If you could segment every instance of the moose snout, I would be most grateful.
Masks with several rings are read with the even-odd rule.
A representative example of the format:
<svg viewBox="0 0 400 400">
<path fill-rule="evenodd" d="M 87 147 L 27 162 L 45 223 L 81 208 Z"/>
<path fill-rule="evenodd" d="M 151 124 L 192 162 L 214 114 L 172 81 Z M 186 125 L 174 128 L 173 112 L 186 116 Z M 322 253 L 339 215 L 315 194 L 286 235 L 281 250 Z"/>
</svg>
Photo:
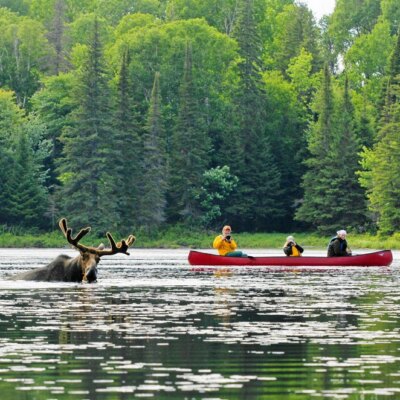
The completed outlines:
<svg viewBox="0 0 400 400">
<path fill-rule="evenodd" d="M 83 281 L 85 281 L 89 283 L 92 283 L 97 282 L 97 265 L 95 265 L 90 267 L 87 269 L 83 278 Z"/>
<path fill-rule="evenodd" d="M 82 280 L 83 282 L 92 283 L 97 281 L 97 264 L 98 264 L 100 260 L 99 256 L 94 254 L 86 253 L 87 254 L 83 254 L 83 269 L 82 267 L 83 273 Z"/>
</svg>

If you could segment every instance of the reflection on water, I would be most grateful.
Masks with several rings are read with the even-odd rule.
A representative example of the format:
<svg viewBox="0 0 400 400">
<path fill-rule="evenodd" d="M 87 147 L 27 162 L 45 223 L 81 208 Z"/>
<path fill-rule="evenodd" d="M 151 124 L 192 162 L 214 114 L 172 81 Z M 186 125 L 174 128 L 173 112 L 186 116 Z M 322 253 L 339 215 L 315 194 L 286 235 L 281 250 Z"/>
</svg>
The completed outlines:
<svg viewBox="0 0 400 400">
<path fill-rule="evenodd" d="M 1 399 L 125 399 L 147 397 L 159 399 L 275 399 L 280 400 L 333 399 L 400 399 L 400 309 L 399 254 L 395 253 L 392 268 L 302 269 L 291 272 L 258 267 L 191 269 L 186 260 L 187 250 L 150 250 L 132 249 L 130 258 L 122 255 L 105 258 L 99 266 L 99 282 L 94 285 L 6 281 L 6 277 L 13 273 L 44 265 L 61 252 L 71 254 L 75 251 L 0 249 L 0 381 Z"/>
</svg>

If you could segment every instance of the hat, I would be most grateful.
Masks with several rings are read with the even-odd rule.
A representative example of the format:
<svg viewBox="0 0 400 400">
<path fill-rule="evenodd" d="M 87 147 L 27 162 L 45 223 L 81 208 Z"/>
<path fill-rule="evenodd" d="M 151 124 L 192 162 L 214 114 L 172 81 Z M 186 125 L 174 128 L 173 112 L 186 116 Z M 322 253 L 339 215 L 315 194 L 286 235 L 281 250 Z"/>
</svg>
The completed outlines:
<svg viewBox="0 0 400 400">
<path fill-rule="evenodd" d="M 338 236 L 344 235 L 347 235 L 347 232 L 344 230 L 341 230 L 337 231 L 337 233 Z"/>
<path fill-rule="evenodd" d="M 232 230 L 231 227 L 231 226 L 227 225 L 223 227 L 222 231 L 224 231 L 230 229 L 228 230 Z"/>
<path fill-rule="evenodd" d="M 294 242 L 295 241 L 293 236 L 288 236 L 286 239 L 287 242 L 293 241 Z"/>
</svg>

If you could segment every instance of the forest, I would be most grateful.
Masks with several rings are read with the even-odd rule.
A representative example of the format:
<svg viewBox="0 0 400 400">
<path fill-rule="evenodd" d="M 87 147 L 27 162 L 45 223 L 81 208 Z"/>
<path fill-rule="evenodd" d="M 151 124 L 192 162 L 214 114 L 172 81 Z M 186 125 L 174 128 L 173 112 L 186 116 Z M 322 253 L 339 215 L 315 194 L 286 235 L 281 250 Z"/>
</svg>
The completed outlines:
<svg viewBox="0 0 400 400">
<path fill-rule="evenodd" d="M 389 235 L 400 231 L 400 2 L 396 0 L 337 0 L 334 12 L 318 21 L 302 1 L 284 0 L 0 0 L 0 227 L 3 232 L 17 227 L 34 231 L 53 231 L 59 217 L 66 216 L 71 226 L 92 226 L 99 235 L 109 230 L 123 234 L 143 230 L 151 233 L 169 225 L 213 229 L 228 223 L 237 231 L 252 232 L 312 231 L 327 234 L 340 229 Z"/>
</svg>

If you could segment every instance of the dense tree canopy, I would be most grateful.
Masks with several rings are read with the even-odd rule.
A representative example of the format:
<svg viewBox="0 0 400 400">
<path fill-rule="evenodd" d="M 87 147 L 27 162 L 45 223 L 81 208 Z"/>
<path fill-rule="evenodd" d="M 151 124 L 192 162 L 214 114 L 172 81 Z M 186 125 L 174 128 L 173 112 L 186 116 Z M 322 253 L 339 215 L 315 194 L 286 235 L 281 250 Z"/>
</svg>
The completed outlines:
<svg viewBox="0 0 400 400">
<path fill-rule="evenodd" d="M 157 229 L 169 224 L 187 224 L 213 228 L 228 222 L 238 231 L 292 230 L 297 228 L 333 232 L 338 228 L 361 230 L 371 229 L 390 234 L 399 230 L 400 188 L 398 183 L 400 44 L 399 38 L 400 4 L 397 0 L 337 0 L 333 14 L 318 22 L 300 0 L 0 0 L 0 225 L 50 229 L 55 218 L 64 215 L 79 225 L 93 224 L 102 232 L 109 229 L 123 233 L 137 229 Z"/>
</svg>

